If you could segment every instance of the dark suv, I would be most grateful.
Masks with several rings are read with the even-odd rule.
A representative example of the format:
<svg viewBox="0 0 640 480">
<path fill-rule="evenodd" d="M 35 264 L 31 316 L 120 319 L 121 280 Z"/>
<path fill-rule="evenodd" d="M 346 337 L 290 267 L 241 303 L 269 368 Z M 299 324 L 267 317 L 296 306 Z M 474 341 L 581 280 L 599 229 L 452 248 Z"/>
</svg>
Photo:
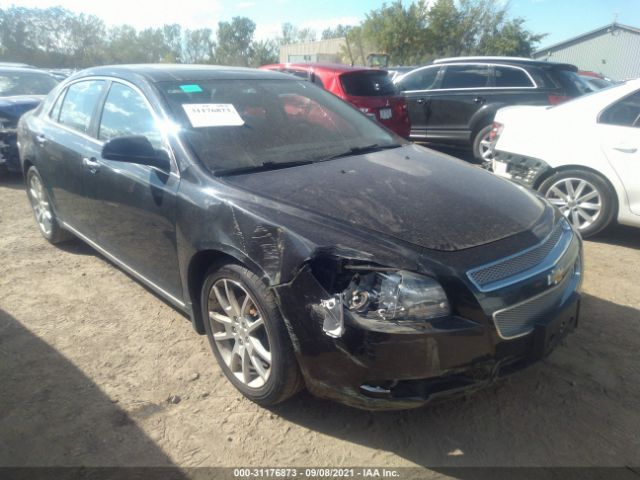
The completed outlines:
<svg viewBox="0 0 640 480">
<path fill-rule="evenodd" d="M 432 64 L 418 68 L 396 79 L 395 82 L 406 97 L 411 123 L 411 139 L 416 141 L 460 145 L 472 147 L 474 155 L 478 160 L 490 160 L 489 136 L 494 115 L 499 108 L 510 105 L 553 105 L 588 92 L 591 88 L 576 73 L 577 69 L 574 65 L 508 57 L 458 57 L 436 60 Z"/>
</svg>

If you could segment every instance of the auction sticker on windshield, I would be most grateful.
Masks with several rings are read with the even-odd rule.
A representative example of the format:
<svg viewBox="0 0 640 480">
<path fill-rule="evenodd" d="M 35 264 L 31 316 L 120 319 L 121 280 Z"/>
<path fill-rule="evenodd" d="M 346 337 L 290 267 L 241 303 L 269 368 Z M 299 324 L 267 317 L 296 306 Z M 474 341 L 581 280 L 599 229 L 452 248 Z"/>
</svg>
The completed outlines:
<svg viewBox="0 0 640 480">
<path fill-rule="evenodd" d="M 194 128 L 225 126 L 241 126 L 245 123 L 232 104 L 181 104 L 188 117 L 191 124 Z"/>
</svg>

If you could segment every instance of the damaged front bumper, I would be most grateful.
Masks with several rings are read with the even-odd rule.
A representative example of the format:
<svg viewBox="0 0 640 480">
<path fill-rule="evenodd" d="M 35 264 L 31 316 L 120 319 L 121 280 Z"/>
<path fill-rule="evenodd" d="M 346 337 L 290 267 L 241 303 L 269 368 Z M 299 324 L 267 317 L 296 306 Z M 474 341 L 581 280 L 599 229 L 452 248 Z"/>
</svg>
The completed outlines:
<svg viewBox="0 0 640 480">
<path fill-rule="evenodd" d="M 540 182 L 540 181 L 551 168 L 546 162 L 536 158 L 504 152 L 499 150 L 494 152 L 494 157 L 492 161 L 492 170 L 495 174 L 512 180 L 520 184 L 530 188 L 535 188 Z"/>
<path fill-rule="evenodd" d="M 17 129 L 4 128 L 6 129 L 0 129 L 0 168 L 2 168 L 12 172 L 20 172 L 20 165 L 18 148 L 17 143 Z"/>
<path fill-rule="evenodd" d="M 328 293 L 318 281 L 309 267 L 305 265 L 292 282 L 275 288 L 308 389 L 313 395 L 339 401 L 351 406 L 371 410 L 387 410 L 415 408 L 443 398 L 450 398 L 483 388 L 500 378 L 533 363 L 548 354 L 566 334 L 577 325 L 580 295 L 576 291 L 569 294 L 561 307 L 538 322 L 533 333 L 514 340 L 502 341 L 497 337 L 489 319 L 485 322 L 474 321 L 455 315 L 418 322 L 388 322 L 382 327 L 380 323 L 367 323 L 345 309 L 335 296 Z"/>
</svg>

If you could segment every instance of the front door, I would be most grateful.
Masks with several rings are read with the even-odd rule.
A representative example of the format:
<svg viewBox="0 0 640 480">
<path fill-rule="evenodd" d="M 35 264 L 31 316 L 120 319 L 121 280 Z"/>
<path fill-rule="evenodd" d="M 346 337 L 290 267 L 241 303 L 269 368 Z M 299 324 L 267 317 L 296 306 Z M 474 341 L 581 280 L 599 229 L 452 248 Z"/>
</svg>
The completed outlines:
<svg viewBox="0 0 640 480">
<path fill-rule="evenodd" d="M 179 176 L 177 170 L 166 172 L 153 167 L 121 161 L 107 160 L 98 155 L 92 159 L 95 168 L 87 171 L 85 179 L 90 198 L 91 209 L 95 219 L 93 237 L 98 244 L 139 274 L 177 299 L 182 297 L 177 257 L 175 219 L 176 195 L 179 183 Z M 113 81 L 106 97 L 98 125 L 97 136 L 102 143 L 117 137 L 137 135 L 144 135 L 159 152 L 170 155 L 151 109 L 143 94 L 130 86 Z"/>
</svg>

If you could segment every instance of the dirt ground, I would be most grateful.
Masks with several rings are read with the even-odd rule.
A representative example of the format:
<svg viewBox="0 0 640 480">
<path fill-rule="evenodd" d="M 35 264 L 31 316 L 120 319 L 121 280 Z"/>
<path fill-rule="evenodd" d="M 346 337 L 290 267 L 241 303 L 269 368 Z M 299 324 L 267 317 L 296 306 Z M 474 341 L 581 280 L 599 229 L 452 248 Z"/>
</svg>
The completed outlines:
<svg viewBox="0 0 640 480">
<path fill-rule="evenodd" d="M 0 466 L 86 465 L 91 466 L 149 465 L 206 466 L 428 466 L 435 469 L 446 466 L 618 466 L 640 465 L 640 230 L 616 227 L 586 244 L 586 275 L 580 328 L 544 362 L 472 397 L 413 411 L 382 413 L 363 412 L 303 394 L 271 410 L 256 406 L 239 395 L 224 378 L 214 360 L 205 337 L 196 335 L 187 319 L 80 241 L 74 241 L 60 248 L 49 245 L 38 233 L 20 179 L 0 179 Z M 178 404 L 166 401 L 172 394 L 180 397 Z"/>
</svg>

